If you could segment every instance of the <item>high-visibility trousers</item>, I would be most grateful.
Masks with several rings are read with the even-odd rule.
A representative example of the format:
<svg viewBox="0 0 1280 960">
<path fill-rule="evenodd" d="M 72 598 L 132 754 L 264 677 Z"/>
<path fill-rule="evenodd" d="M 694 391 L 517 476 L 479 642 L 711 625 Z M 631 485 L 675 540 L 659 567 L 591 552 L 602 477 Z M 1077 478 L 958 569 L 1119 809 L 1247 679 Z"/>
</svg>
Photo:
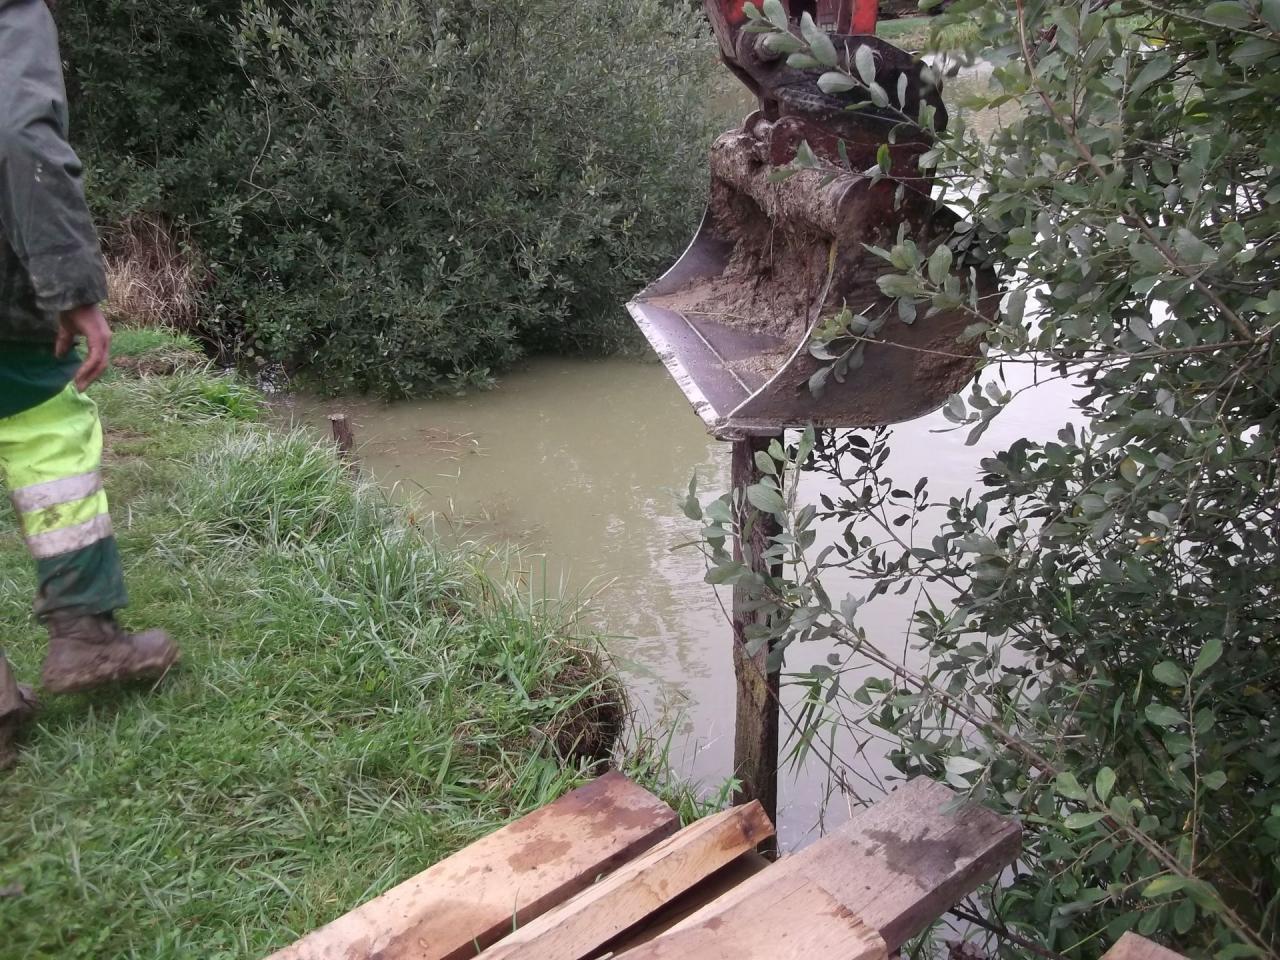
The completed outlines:
<svg viewBox="0 0 1280 960">
<path fill-rule="evenodd" d="M 102 614 L 117 610 L 127 604 L 121 564 L 101 479 L 102 429 L 95 403 L 69 383 L 61 394 L 12 416 L 0 418 L 0 473 L 9 492 L 28 549 L 36 561 L 38 586 L 34 605 L 37 616 Z"/>
</svg>

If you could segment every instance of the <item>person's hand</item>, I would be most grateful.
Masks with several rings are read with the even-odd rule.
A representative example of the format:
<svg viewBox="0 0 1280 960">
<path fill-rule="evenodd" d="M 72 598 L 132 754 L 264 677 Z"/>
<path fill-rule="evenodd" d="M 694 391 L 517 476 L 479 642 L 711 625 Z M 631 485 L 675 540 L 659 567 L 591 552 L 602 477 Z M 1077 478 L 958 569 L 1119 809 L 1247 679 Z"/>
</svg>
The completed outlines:
<svg viewBox="0 0 1280 960">
<path fill-rule="evenodd" d="M 109 365 L 110 355 L 111 330 L 105 317 L 97 305 L 86 305 L 62 312 L 55 347 L 55 355 L 63 358 L 72 347 L 77 336 L 84 336 L 87 348 L 87 355 L 78 369 L 74 379 L 75 387 L 82 392 L 105 372 Z"/>
</svg>

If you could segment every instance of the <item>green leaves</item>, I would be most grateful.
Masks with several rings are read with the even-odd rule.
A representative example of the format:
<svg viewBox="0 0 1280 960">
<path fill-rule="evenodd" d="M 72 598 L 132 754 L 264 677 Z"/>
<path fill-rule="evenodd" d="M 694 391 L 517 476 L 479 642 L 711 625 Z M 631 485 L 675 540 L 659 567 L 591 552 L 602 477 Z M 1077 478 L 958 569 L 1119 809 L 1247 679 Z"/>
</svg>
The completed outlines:
<svg viewBox="0 0 1280 960">
<path fill-rule="evenodd" d="M 499 7 L 453 0 L 398 7 L 386 0 L 315 0 L 286 15 L 282 4 L 223 0 L 197 5 L 131 0 L 92 26 L 69 17 L 60 26 L 73 88 L 77 146 L 93 173 L 90 197 L 106 234 L 143 211 L 161 227 L 175 277 L 194 269 L 201 316 L 180 319 L 201 329 L 229 360 L 288 364 L 328 392 L 418 399 L 484 388 L 534 346 L 555 354 L 574 343 L 607 353 L 629 333 L 616 317 L 583 306 L 623 302 L 673 256 L 672 238 L 686 229 L 685 211 L 704 200 L 705 154 L 692 145 L 710 140 L 710 111 L 671 107 L 702 101 L 716 66 L 685 10 L 609 0 L 583 5 Z M 532 122 L 531 105 L 555 122 Z M 176 301 L 164 311 L 195 310 Z"/>
<path fill-rule="evenodd" d="M 1005 306 L 1005 322 L 1011 326 L 1018 327 L 1022 324 L 1023 320 L 1027 296 L 1025 289 L 1019 287 L 1008 294 Z"/>
<path fill-rule="evenodd" d="M 1136 97 L 1157 81 L 1166 76 L 1172 69 L 1173 63 L 1171 58 L 1165 53 L 1157 53 L 1148 59 L 1134 80 L 1130 94 Z"/>
<path fill-rule="evenodd" d="M 1209 790 L 1217 790 L 1226 784 L 1227 778 L 1224 771 L 1213 771 L 1202 776 L 1201 779 L 1202 784 Z"/>
<path fill-rule="evenodd" d="M 686 497 L 681 502 L 681 510 L 687 518 L 694 521 L 699 521 L 703 519 L 703 512 L 697 496 L 697 477 L 696 473 L 691 476 Z"/>
<path fill-rule="evenodd" d="M 818 68 L 823 65 L 810 55 L 803 52 L 797 52 L 789 55 L 787 59 L 788 66 L 798 69 L 809 69 Z"/>
<path fill-rule="evenodd" d="M 1192 678 L 1199 677 L 1217 663 L 1223 653 L 1223 644 L 1221 639 L 1215 637 L 1206 641 L 1197 657 L 1191 673 Z"/>
<path fill-rule="evenodd" d="M 1187 719 L 1182 713 L 1170 707 L 1160 704 L 1148 704 L 1143 713 L 1150 722 L 1158 726 L 1169 727 L 1178 727 L 1184 725 Z"/>
<path fill-rule="evenodd" d="M 780 0 L 763 0 L 761 9 L 766 19 L 779 31 L 787 31 L 789 24 L 786 10 Z"/>
<path fill-rule="evenodd" d="M 887 175 L 892 172 L 892 155 L 888 144 L 883 143 L 877 148 L 876 157 L 876 162 L 877 166 L 883 174 Z"/>
<path fill-rule="evenodd" d="M 985 769 L 985 765 L 977 760 L 962 756 L 952 756 L 945 759 L 944 767 L 946 774 L 946 779 L 949 784 L 959 790 L 969 790 L 972 786 L 970 778 L 973 774 L 978 773 Z"/>
<path fill-rule="evenodd" d="M 1156 878 L 1142 889 L 1141 894 L 1146 899 L 1157 899 L 1180 891 L 1186 888 L 1187 884 L 1186 878 L 1171 874 L 1167 874 Z"/>
<path fill-rule="evenodd" d="M 956 85 L 983 86 L 962 73 L 944 91 L 950 116 L 924 160 L 959 222 L 925 230 L 893 211 L 862 252 L 880 297 L 833 305 L 810 352 L 810 385 L 830 396 L 842 388 L 833 366 L 858 323 L 880 319 L 932 351 L 957 348 L 930 331 L 944 310 L 964 311 L 964 346 L 980 349 L 981 374 L 949 400 L 932 426 L 819 434 L 811 481 L 779 517 L 785 529 L 806 505 L 824 547 L 794 562 L 795 529 L 780 537 L 786 584 L 766 600 L 802 633 L 875 655 L 870 679 L 847 699 L 807 690 L 804 735 L 817 744 L 831 726 L 857 745 L 885 736 L 894 768 L 908 775 L 925 771 L 993 808 L 1022 817 L 1029 837 L 1018 886 L 996 885 L 992 909 L 1054 950 L 1085 953 L 1135 927 L 1202 956 L 1227 960 L 1239 936 L 1217 905 L 1229 901 L 1247 924 L 1269 936 L 1273 923 L 1256 904 L 1280 887 L 1280 757 L 1272 744 L 1280 684 L 1273 637 L 1280 613 L 1275 390 L 1280 354 L 1243 340 L 1280 322 L 1280 235 L 1270 211 L 1280 200 L 1280 111 L 1276 110 L 1280 0 L 1170 7 L 1160 13 L 1086 4 L 1015 5 L 999 0 L 991 7 L 956 4 L 933 19 L 936 33 L 970 27 L 993 64 L 989 91 L 957 98 Z M 823 65 L 824 88 L 898 107 L 909 95 L 897 73 L 877 84 L 875 55 L 852 44 L 847 71 Z M 859 146 L 870 189 L 887 192 L 909 163 L 911 127 L 904 123 Z M 978 475 L 948 484 L 958 441 L 973 442 Z M 986 432 L 1015 397 L 1027 414 L 994 443 Z M 975 264 L 989 263 L 1000 277 L 997 289 L 973 283 Z M 1036 40 L 1033 65 L 1020 62 L 1020 27 Z M 837 611 L 815 596 L 833 583 L 846 598 Z M 876 622 L 879 600 L 904 611 Z"/>
<path fill-rule="evenodd" d="M 837 52 L 829 35 L 814 23 L 807 10 L 802 16 L 801 23 L 802 34 L 805 40 L 809 45 L 809 52 L 816 62 L 824 67 L 835 68 L 838 62 Z"/>
<path fill-rule="evenodd" d="M 704 579 L 708 584 L 717 585 L 728 584 L 748 573 L 748 568 L 740 562 L 727 562 L 710 568 L 707 572 Z"/>
<path fill-rule="evenodd" d="M 1105 803 L 1115 785 L 1116 777 L 1114 770 L 1108 766 L 1104 766 L 1099 771 L 1095 781 L 1095 791 L 1097 796 L 1100 801 Z"/>
<path fill-rule="evenodd" d="M 1252 22 L 1252 16 L 1247 6 L 1235 0 L 1218 0 L 1218 2 L 1208 4 L 1204 9 L 1202 14 L 1203 18 L 1218 25 L 1240 29 L 1248 28 Z"/>
<path fill-rule="evenodd" d="M 876 71 L 874 55 L 870 47 L 866 45 L 861 45 L 856 50 L 854 56 L 854 65 L 858 76 L 868 88 L 876 81 Z"/>
<path fill-rule="evenodd" d="M 1059 795 L 1071 800 L 1086 800 L 1088 795 L 1074 774 L 1069 771 L 1060 772 L 1055 781 L 1055 789 Z"/>
<path fill-rule="evenodd" d="M 831 94 L 841 93 L 853 89 L 856 85 L 852 79 L 845 74 L 835 71 L 828 71 L 820 76 L 817 82 L 819 87 L 824 93 Z"/>
<path fill-rule="evenodd" d="M 766 35 L 763 42 L 770 51 L 779 54 L 793 54 L 804 49 L 804 45 L 800 39 L 788 32 L 774 32 Z"/>
<path fill-rule="evenodd" d="M 927 263 L 927 274 L 930 281 L 935 284 L 940 285 L 949 274 L 953 261 L 953 254 L 949 246 L 944 243 L 939 243 L 932 252 Z"/>
<path fill-rule="evenodd" d="M 1264 22 L 1274 34 L 1280 35 L 1280 0 L 1261 0 L 1260 5 L 1261 16 Z"/>
<path fill-rule="evenodd" d="M 1104 812 L 1078 812 L 1069 815 L 1063 819 L 1063 823 L 1066 828 L 1070 830 L 1076 831 L 1085 829 L 1095 824 L 1103 819 L 1108 815 Z"/>
<path fill-rule="evenodd" d="M 772 486 L 765 483 L 757 483 L 746 488 L 747 499 L 752 506 L 763 512 L 773 514 L 782 514 L 785 510 L 785 503 L 776 489 Z"/>
</svg>

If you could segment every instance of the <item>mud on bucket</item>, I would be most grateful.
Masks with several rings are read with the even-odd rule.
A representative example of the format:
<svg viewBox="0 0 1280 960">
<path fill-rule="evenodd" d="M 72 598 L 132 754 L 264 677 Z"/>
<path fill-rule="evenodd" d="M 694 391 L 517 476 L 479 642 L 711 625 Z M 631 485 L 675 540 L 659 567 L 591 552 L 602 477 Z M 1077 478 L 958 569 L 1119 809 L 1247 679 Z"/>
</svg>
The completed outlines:
<svg viewBox="0 0 1280 960">
<path fill-rule="evenodd" d="M 974 375 L 980 354 L 976 341 L 961 336 L 976 320 L 969 307 L 957 307 L 903 321 L 894 300 L 880 292 L 875 279 L 892 268 L 865 246 L 893 247 L 901 225 L 924 253 L 952 237 L 961 218 L 928 195 L 929 184 L 852 174 L 828 163 L 795 172 L 780 181 L 774 176 L 777 145 L 791 120 L 772 122 L 755 113 L 742 131 L 726 132 L 713 145 L 710 158 L 712 178 L 707 210 L 693 242 L 672 269 L 628 304 L 629 311 L 712 433 L 724 439 L 773 433 L 792 426 L 871 427 L 911 419 L 936 409 Z M 816 393 L 809 381 L 833 363 L 816 358 L 810 348 L 815 333 L 846 311 L 855 317 L 853 343 L 862 342 L 857 370 L 839 371 Z M 965 271 L 977 294 L 978 311 L 990 322 L 999 299 L 996 277 L 986 266 Z"/>
</svg>

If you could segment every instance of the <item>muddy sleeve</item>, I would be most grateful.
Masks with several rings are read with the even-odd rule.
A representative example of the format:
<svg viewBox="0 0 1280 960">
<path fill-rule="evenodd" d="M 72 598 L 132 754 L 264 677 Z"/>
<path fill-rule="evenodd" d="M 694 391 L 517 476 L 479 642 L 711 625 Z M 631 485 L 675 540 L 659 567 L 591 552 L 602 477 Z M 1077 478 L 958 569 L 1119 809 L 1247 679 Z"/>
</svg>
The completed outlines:
<svg viewBox="0 0 1280 960">
<path fill-rule="evenodd" d="M 81 164 L 67 141 L 67 107 L 55 26 L 43 0 L 0 0 L 0 225 L 9 244 L 29 273 L 39 308 L 52 313 L 100 301 L 106 298 L 106 276 L 100 248 L 84 195 Z"/>
</svg>

